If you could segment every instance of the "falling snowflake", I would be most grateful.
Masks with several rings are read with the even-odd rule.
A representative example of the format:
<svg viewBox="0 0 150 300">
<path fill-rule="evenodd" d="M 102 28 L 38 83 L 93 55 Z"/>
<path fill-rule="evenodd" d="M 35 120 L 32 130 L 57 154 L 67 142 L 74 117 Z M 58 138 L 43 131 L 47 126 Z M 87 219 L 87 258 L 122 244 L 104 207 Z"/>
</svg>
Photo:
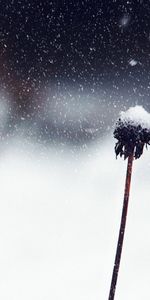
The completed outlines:
<svg viewBox="0 0 150 300">
<path fill-rule="evenodd" d="M 129 61 L 129 65 L 133 67 L 137 65 L 138 62 L 134 59 L 130 59 Z"/>
<path fill-rule="evenodd" d="M 128 26 L 130 22 L 131 17 L 128 15 L 124 15 L 120 20 L 119 25 L 124 28 Z"/>
</svg>

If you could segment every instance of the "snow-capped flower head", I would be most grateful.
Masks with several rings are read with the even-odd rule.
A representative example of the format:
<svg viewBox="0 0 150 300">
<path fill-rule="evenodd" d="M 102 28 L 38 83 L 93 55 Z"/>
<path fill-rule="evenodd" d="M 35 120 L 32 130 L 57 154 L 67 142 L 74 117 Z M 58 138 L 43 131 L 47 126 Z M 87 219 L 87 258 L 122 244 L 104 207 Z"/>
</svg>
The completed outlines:
<svg viewBox="0 0 150 300">
<path fill-rule="evenodd" d="M 114 132 L 114 137 L 118 140 L 117 144 L 116 142 L 115 151 L 117 157 L 119 155 L 124 157 L 125 160 L 128 157 L 133 154 L 136 159 L 140 157 L 142 155 L 144 146 L 150 144 L 150 114 L 141 106 L 130 107 L 126 112 L 120 112 L 120 117 L 116 124 L 116 126 Z"/>
</svg>

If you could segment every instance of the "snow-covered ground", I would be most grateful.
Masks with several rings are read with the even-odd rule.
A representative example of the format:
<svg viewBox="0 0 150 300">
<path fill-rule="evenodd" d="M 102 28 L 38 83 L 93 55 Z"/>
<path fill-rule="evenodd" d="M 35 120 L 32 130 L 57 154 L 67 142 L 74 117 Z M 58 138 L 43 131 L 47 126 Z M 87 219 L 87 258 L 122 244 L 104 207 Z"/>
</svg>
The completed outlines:
<svg viewBox="0 0 150 300">
<path fill-rule="evenodd" d="M 83 151 L 74 151 L 70 148 L 45 148 L 36 144 L 28 143 L 22 139 L 14 139 L 6 145 L 1 146 L 0 165 L 0 299 L 5 300 L 64 300 L 104 300 L 108 298 L 117 240 L 123 199 L 124 183 L 126 168 L 126 162 L 119 158 L 115 160 L 114 147 L 115 142 L 110 135 L 102 142 L 94 144 Z M 150 221 L 150 150 L 144 151 L 144 155 L 134 163 L 129 211 L 120 271 L 116 293 L 116 300 L 138 299 L 150 299 L 149 283 L 150 271 L 150 237 L 149 233 Z"/>
</svg>

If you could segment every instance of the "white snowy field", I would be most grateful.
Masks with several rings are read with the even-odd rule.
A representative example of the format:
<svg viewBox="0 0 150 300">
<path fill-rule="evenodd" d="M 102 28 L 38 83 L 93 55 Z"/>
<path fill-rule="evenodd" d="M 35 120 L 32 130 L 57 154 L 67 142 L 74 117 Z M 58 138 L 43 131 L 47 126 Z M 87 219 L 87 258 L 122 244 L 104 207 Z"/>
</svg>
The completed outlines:
<svg viewBox="0 0 150 300">
<path fill-rule="evenodd" d="M 85 151 L 71 151 L 71 149 L 47 148 L 31 143 L 27 144 L 25 140 L 16 139 L 1 147 L 0 162 L 0 299 L 5 300 L 89 300 L 104 300 L 108 298 L 121 214 L 126 166 L 126 162 L 119 158 L 115 159 L 114 149 L 115 140 L 110 136 L 100 144 L 95 144 Z M 150 274 L 150 154 L 150 150 L 145 152 L 141 159 L 134 162 L 133 174 L 128 218 L 120 271 L 116 293 L 116 300 L 125 300 L 129 299 L 144 300 L 150 299 L 149 280 Z"/>
</svg>

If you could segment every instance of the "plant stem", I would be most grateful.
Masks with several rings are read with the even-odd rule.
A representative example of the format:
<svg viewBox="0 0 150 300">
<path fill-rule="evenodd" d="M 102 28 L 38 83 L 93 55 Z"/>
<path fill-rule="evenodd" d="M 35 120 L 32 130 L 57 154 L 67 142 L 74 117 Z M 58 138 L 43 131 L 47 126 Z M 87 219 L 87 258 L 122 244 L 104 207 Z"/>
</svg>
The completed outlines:
<svg viewBox="0 0 150 300">
<path fill-rule="evenodd" d="M 117 247 L 116 252 L 114 267 L 113 271 L 111 284 L 109 296 L 108 300 L 112 300 L 114 299 L 117 281 L 120 264 L 122 250 L 124 237 L 125 229 L 126 225 L 126 221 L 128 208 L 129 197 L 130 189 L 131 178 L 132 170 L 133 158 L 133 154 L 128 157 L 128 161 L 125 186 L 124 196 L 124 200 L 123 204 L 121 221 Z"/>
</svg>

